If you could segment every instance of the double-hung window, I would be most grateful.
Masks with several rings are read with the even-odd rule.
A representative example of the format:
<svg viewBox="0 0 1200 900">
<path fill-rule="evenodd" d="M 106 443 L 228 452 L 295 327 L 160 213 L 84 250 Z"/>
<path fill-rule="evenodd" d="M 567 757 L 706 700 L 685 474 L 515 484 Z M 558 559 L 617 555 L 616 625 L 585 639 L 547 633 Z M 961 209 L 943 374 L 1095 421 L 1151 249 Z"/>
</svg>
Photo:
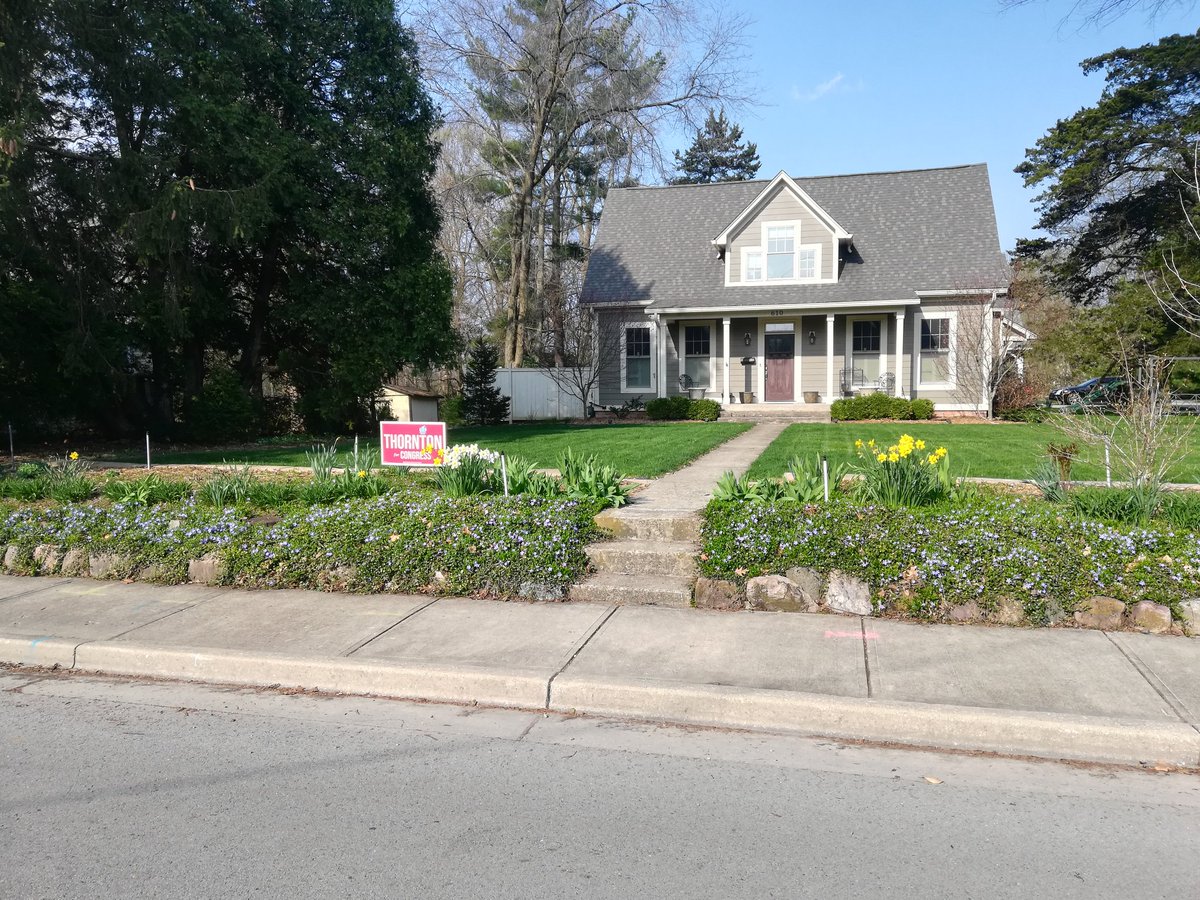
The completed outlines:
<svg viewBox="0 0 1200 900">
<path fill-rule="evenodd" d="M 626 326 L 625 331 L 623 390 L 649 390 L 652 386 L 652 343 L 650 326 Z"/>
<path fill-rule="evenodd" d="M 870 320 L 853 320 L 852 325 L 852 367 L 857 371 L 854 377 L 858 380 L 860 372 L 863 385 L 878 381 L 880 374 L 880 358 L 882 343 L 882 321 L 878 319 Z"/>
<path fill-rule="evenodd" d="M 760 250 L 756 249 L 746 251 L 746 281 L 760 281 L 763 277 L 763 269 L 762 254 Z"/>
<path fill-rule="evenodd" d="M 791 279 L 795 277 L 795 226 L 777 226 L 767 225 L 767 279 Z"/>
<path fill-rule="evenodd" d="M 798 267 L 797 277 L 803 279 L 817 278 L 816 263 L 817 252 L 815 248 L 800 248 L 797 255 Z"/>
<path fill-rule="evenodd" d="M 945 384 L 951 381 L 950 363 L 951 347 L 951 318 L 923 318 L 921 322 L 920 367 L 920 382 L 927 384 Z"/>
<path fill-rule="evenodd" d="M 711 325 L 685 325 L 684 330 L 684 374 L 688 376 L 692 387 L 711 389 Z"/>
</svg>

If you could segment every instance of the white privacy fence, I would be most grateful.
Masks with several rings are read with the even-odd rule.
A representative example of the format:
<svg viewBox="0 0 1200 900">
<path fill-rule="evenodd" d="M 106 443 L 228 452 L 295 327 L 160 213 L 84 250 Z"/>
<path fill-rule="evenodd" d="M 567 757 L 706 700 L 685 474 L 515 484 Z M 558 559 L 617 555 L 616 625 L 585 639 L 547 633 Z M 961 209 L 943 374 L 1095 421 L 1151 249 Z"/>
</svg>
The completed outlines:
<svg viewBox="0 0 1200 900">
<path fill-rule="evenodd" d="M 584 415 L 583 403 L 572 393 L 571 384 L 579 380 L 573 373 L 564 373 L 560 384 L 553 374 L 543 369 L 517 368 L 501 368 L 496 371 L 494 384 L 502 394 L 510 398 L 510 418 L 514 421 L 525 421 L 543 419 L 579 418 Z"/>
</svg>

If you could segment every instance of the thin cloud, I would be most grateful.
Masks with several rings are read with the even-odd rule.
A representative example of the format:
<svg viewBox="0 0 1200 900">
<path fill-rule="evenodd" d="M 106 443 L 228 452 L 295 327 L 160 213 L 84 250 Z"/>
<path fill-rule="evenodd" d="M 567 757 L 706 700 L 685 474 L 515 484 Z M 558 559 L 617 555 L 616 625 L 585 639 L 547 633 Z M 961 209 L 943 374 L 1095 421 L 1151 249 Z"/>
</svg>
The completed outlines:
<svg viewBox="0 0 1200 900">
<path fill-rule="evenodd" d="M 809 89 L 794 85 L 791 90 L 792 99 L 798 102 L 809 103 L 814 102 L 831 93 L 858 89 L 846 82 L 844 74 L 841 72 Z"/>
</svg>

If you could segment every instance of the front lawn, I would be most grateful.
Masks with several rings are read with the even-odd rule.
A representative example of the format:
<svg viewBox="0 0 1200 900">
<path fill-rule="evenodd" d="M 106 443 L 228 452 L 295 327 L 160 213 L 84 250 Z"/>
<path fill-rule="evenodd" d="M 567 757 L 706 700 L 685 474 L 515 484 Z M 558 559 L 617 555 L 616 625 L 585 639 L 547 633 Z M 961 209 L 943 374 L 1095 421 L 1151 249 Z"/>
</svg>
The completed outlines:
<svg viewBox="0 0 1200 900">
<path fill-rule="evenodd" d="M 556 424 L 514 425 L 450 429 L 451 444 L 476 444 L 514 456 L 518 455 L 543 468 L 556 468 L 560 455 L 569 448 L 577 454 L 596 456 L 600 461 L 631 477 L 652 478 L 675 470 L 749 428 L 747 424 L 719 423 L 618 424 L 585 427 Z M 164 465 L 230 462 L 290 466 L 307 466 L 306 453 L 310 445 L 296 445 L 154 453 L 154 462 Z M 346 448 L 349 444 L 344 438 L 338 445 Z"/>
<path fill-rule="evenodd" d="M 946 447 L 956 476 L 1028 479 L 1040 461 L 1045 458 L 1047 445 L 1052 442 L 1064 442 L 1061 432 L 1051 425 L 1006 423 L 986 424 L 943 424 L 896 422 L 892 423 L 797 424 L 789 427 L 768 447 L 750 469 L 751 478 L 764 478 L 782 475 L 792 455 L 804 457 L 826 454 L 831 461 L 855 462 L 854 440 L 875 440 L 884 446 L 891 445 L 902 432 L 925 441 L 930 447 Z M 1104 480 L 1103 458 L 1087 448 L 1081 448 L 1081 457 L 1073 468 L 1072 477 L 1078 480 Z M 1196 440 L 1184 460 L 1170 476 L 1172 481 L 1186 483 L 1200 482 L 1200 440 Z"/>
</svg>

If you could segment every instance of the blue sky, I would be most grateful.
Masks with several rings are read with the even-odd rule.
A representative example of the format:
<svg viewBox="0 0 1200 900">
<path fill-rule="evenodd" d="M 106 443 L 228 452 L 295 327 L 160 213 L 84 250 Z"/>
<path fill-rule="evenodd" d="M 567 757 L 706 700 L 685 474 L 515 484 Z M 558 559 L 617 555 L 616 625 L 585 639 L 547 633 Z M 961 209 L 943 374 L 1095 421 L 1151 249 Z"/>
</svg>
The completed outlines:
<svg viewBox="0 0 1200 900">
<path fill-rule="evenodd" d="M 1012 170 L 1041 135 L 1058 120 L 1095 101 L 1104 85 L 1100 75 L 1083 76 L 1078 62 L 1120 46 L 1139 46 L 1168 34 L 1196 30 L 1196 9 L 1174 9 L 1151 22 L 1138 10 L 1102 27 L 1062 21 L 1073 0 L 1052 0 L 1002 12 L 999 0 L 924 0 L 917 2 L 868 0 L 852 3 L 798 3 L 793 0 L 760 0 L 751 6 L 750 42 L 755 91 L 762 105 L 740 116 L 746 138 L 758 143 L 764 177 L 783 169 L 796 176 L 834 174 L 984 162 L 989 165 L 1003 249 L 1011 250 L 1017 237 L 1034 234 L 1034 194 Z"/>
</svg>

